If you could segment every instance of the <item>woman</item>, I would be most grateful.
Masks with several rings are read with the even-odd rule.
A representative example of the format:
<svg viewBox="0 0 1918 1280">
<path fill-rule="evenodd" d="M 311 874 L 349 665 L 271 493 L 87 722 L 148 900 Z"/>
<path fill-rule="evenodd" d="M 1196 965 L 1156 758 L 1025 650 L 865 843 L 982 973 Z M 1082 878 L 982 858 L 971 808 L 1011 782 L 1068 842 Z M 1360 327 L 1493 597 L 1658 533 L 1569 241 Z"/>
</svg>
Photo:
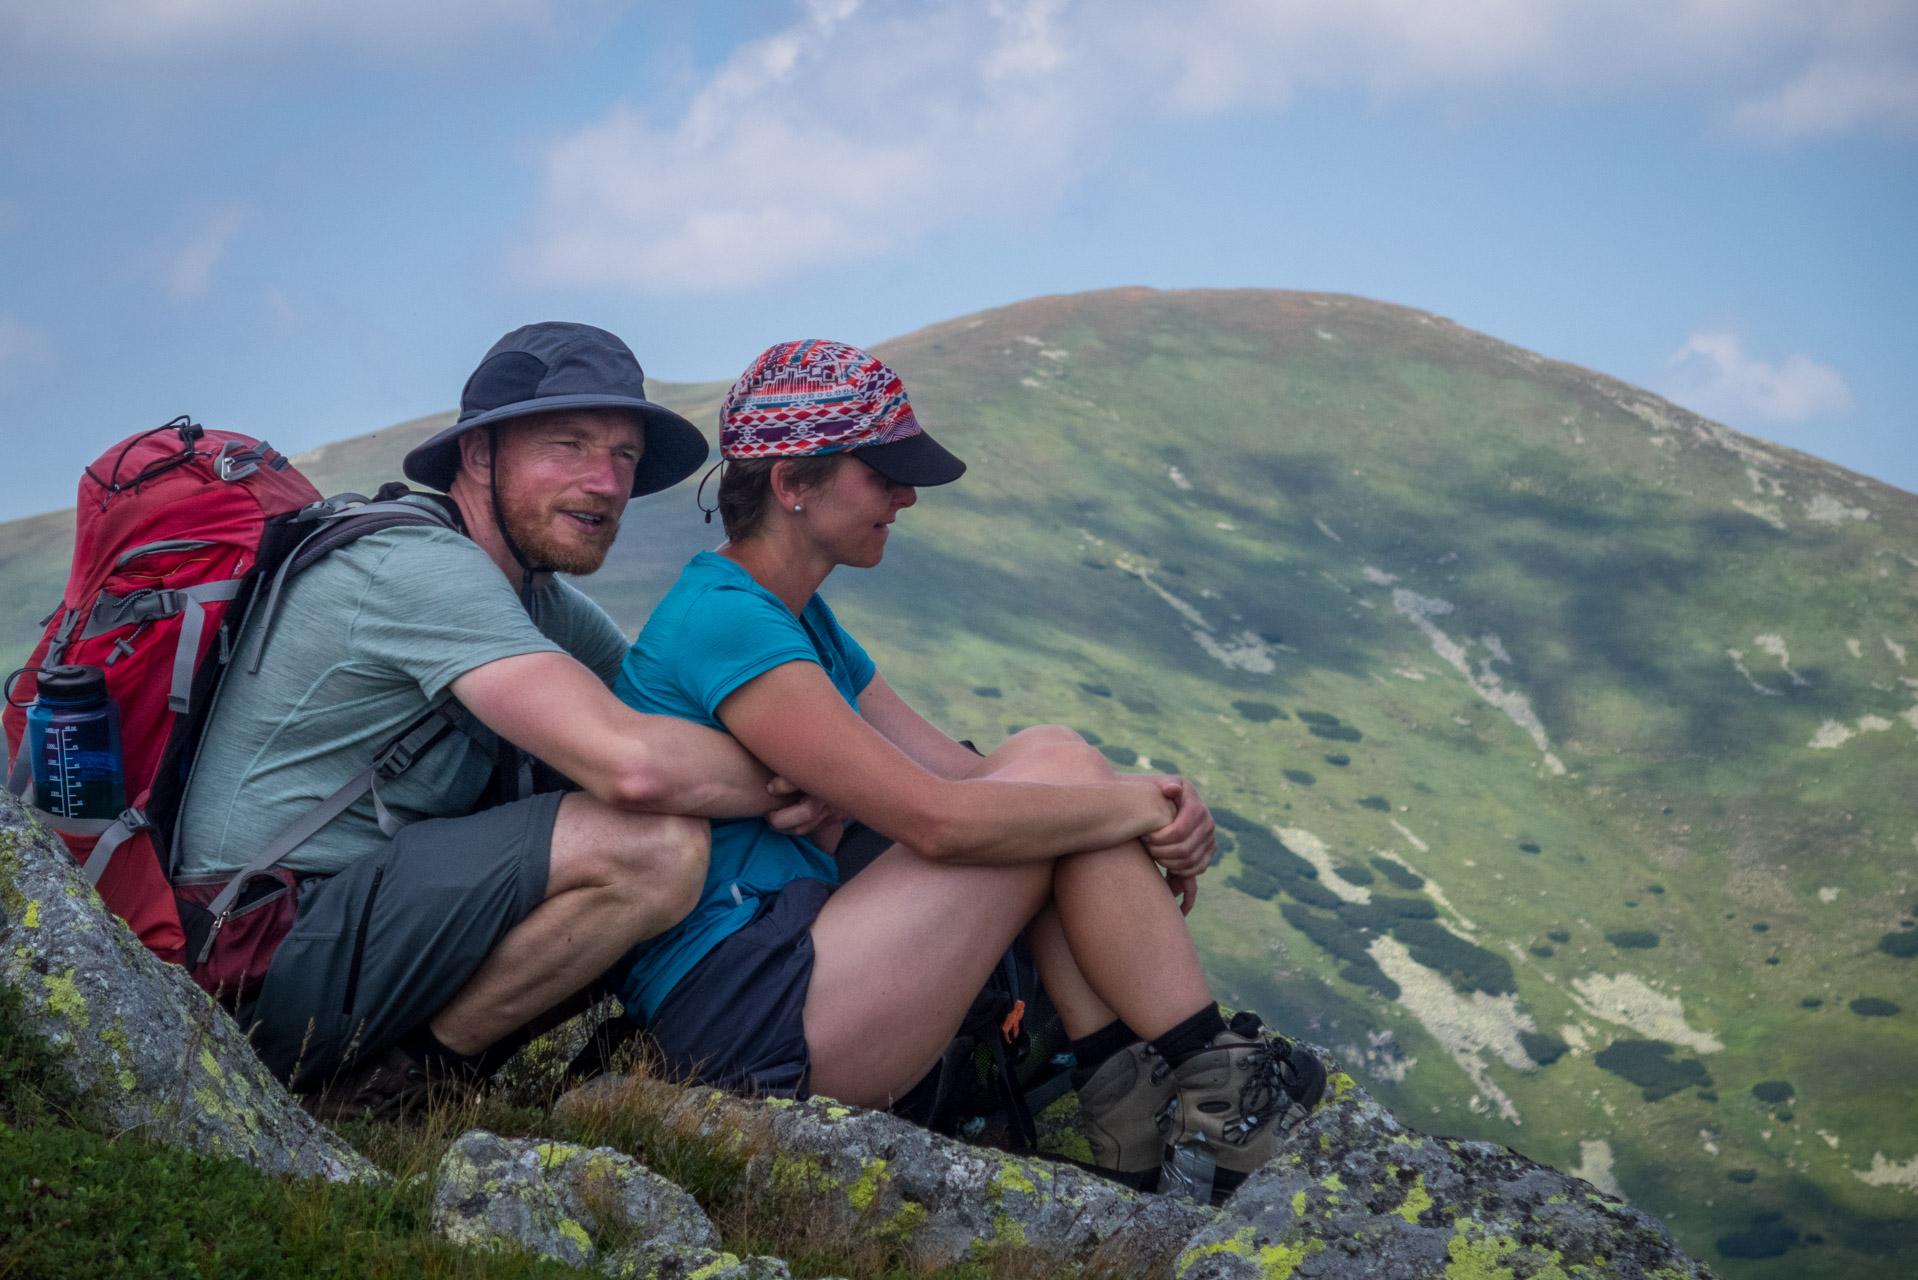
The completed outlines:
<svg viewBox="0 0 1918 1280">
<path fill-rule="evenodd" d="M 714 825 L 709 877 L 699 906 L 678 927 L 640 947 L 623 991 L 630 1016 L 647 1024 L 669 1064 L 718 1084 L 888 1108 L 931 1071 L 999 957 L 1022 929 L 1074 1046 L 1077 1085 L 1098 1165 L 1139 1182 L 1176 1162 L 1186 1194 L 1224 1193 L 1275 1149 L 1280 1118 L 1316 1103 L 1324 1078 L 1317 1061 L 1242 1013 L 1228 1027 L 1211 997 L 1182 914 L 1214 849 L 1211 817 L 1182 779 L 1120 776 L 1070 729 L 1028 728 L 982 758 L 942 734 L 901 700 L 815 592 L 836 566 L 877 566 L 893 520 L 916 500 L 916 487 L 956 481 L 965 466 L 919 428 L 900 379 L 878 359 L 845 344 L 811 341 L 773 346 L 740 378 L 721 407 L 722 474 L 717 501 L 729 541 L 692 559 L 632 647 L 614 691 L 634 707 L 726 729 L 774 772 L 834 807 L 808 838 L 783 835 L 758 818 Z M 839 890 L 832 854 L 844 814 L 899 841 Z"/>
</svg>

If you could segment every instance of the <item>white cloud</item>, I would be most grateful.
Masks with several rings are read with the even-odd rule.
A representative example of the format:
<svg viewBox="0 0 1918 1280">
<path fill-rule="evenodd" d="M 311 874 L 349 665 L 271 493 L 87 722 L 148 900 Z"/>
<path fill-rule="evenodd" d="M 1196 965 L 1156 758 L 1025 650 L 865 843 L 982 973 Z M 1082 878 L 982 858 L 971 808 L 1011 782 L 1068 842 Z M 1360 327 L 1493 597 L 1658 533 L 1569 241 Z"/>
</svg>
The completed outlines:
<svg viewBox="0 0 1918 1280">
<path fill-rule="evenodd" d="M 186 244 L 173 255 L 165 271 L 165 278 L 169 291 L 177 298 L 192 299 L 204 296 L 210 287 L 214 270 L 230 245 L 252 217 L 247 209 L 234 207 L 222 210 L 208 217 L 194 232 Z"/>
<path fill-rule="evenodd" d="M 1796 353 L 1775 364 L 1748 356 L 1739 337 L 1730 333 L 1701 331 L 1693 334 L 1668 361 L 1665 391 L 1670 398 L 1700 413 L 1736 426 L 1797 423 L 1813 417 L 1848 412 L 1853 405 L 1850 389 L 1839 371 Z"/>
<path fill-rule="evenodd" d="M 1061 198 L 1154 119 L 1283 107 L 1305 92 L 1357 88 L 1377 97 L 1643 102 L 1649 93 L 1677 96 L 1766 138 L 1869 128 L 1918 129 L 1906 99 L 1918 96 L 1918 7 L 1905 0 L 1840 0 L 1814 7 L 1785 0 L 1196 0 L 1173 6 L 1143 0 L 806 0 L 788 27 L 743 46 L 698 85 L 678 118 L 658 118 L 626 104 L 549 148 L 534 231 L 517 264 L 534 283 L 616 285 L 653 293 L 740 288 L 881 254 L 943 224 L 1027 210 Z"/>
<path fill-rule="evenodd" d="M 585 20 L 624 8 L 631 0 L 54 0 L 0 0 L 0 47 L 58 52 L 104 53 L 144 58 L 321 41 L 381 52 L 416 49 L 502 32 L 548 36 Z"/>
</svg>

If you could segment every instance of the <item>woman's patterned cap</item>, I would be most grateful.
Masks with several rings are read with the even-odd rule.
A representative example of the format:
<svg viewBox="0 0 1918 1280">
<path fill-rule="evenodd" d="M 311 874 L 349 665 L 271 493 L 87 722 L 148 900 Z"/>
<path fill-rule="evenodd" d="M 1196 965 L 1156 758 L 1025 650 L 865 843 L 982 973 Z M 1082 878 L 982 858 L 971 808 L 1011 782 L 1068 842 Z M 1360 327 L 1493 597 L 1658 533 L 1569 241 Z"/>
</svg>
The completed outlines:
<svg viewBox="0 0 1918 1280">
<path fill-rule="evenodd" d="M 961 477 L 966 465 L 931 438 L 918 423 L 905 388 L 897 374 L 875 356 L 850 344 L 811 339 L 777 344 L 761 354 L 728 392 L 719 414 L 722 457 L 732 460 L 811 456 L 851 451 L 891 481 L 918 486 L 945 484 Z"/>
</svg>

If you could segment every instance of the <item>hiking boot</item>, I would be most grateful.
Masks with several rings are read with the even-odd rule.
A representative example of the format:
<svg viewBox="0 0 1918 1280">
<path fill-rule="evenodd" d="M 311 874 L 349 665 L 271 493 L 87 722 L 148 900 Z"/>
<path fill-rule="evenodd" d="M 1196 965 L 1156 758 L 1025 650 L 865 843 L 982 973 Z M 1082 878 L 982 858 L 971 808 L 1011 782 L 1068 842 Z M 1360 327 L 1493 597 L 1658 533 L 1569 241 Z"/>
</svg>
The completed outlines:
<svg viewBox="0 0 1918 1280">
<path fill-rule="evenodd" d="M 1139 1188 L 1160 1170 L 1165 1145 L 1156 1118 L 1174 1095 L 1173 1073 L 1164 1059 L 1148 1043 L 1138 1042 L 1109 1056 L 1078 1090 L 1082 1120 L 1096 1166 L 1129 1185 Z"/>
<path fill-rule="evenodd" d="M 1222 1201 L 1254 1170 L 1275 1155 L 1280 1135 L 1301 1120 L 1323 1095 L 1325 1068 L 1311 1052 L 1283 1037 L 1267 1034 L 1256 1015 L 1240 1011 L 1208 1047 L 1171 1073 L 1176 1092 L 1160 1113 L 1159 1127 L 1166 1146 L 1159 1190 L 1204 1203 Z"/>
<path fill-rule="evenodd" d="M 320 1092 L 303 1096 L 300 1103 L 315 1119 L 327 1123 L 359 1119 L 396 1121 L 419 1113 L 433 1100 L 456 1100 L 465 1096 L 470 1086 L 464 1081 L 429 1073 L 425 1066 L 399 1046 L 390 1047 L 370 1064 L 359 1067 Z"/>
</svg>

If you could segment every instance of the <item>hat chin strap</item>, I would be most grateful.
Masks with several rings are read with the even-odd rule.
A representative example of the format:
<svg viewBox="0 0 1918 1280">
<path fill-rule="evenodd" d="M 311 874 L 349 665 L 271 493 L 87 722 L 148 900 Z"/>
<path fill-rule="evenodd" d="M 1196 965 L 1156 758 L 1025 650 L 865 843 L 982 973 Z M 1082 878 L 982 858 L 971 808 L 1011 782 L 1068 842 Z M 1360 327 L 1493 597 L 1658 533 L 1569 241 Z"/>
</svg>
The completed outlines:
<svg viewBox="0 0 1918 1280">
<path fill-rule="evenodd" d="M 530 614 L 533 602 L 533 580 L 535 573 L 552 571 L 535 567 L 524 553 L 511 533 L 503 514 L 498 487 L 498 424 L 488 424 L 489 442 L 489 491 L 492 514 L 496 527 L 505 545 L 522 571 L 522 579 L 519 588 L 519 599 Z"/>
</svg>

